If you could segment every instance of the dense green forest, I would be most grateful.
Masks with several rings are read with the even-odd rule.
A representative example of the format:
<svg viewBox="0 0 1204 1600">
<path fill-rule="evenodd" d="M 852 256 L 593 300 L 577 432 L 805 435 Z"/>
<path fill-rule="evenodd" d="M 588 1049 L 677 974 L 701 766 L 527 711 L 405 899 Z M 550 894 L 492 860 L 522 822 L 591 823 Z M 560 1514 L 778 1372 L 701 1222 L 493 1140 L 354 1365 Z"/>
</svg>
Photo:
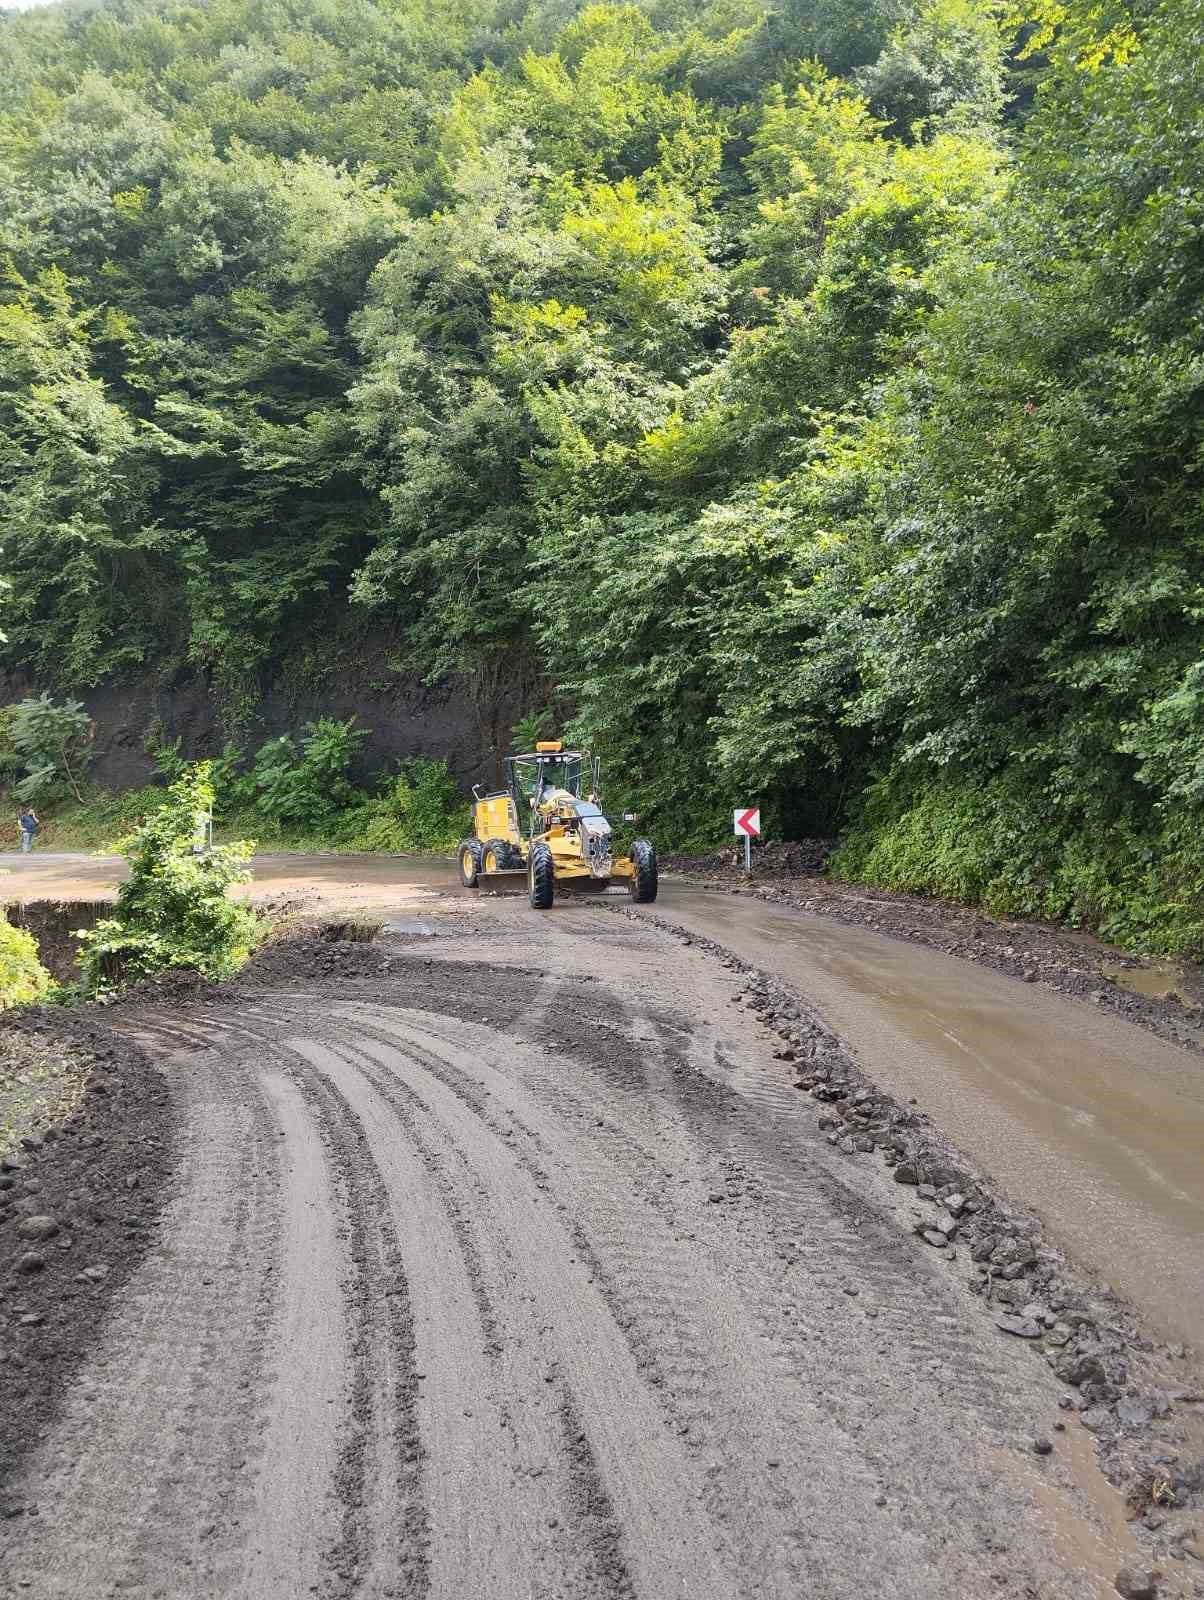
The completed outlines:
<svg viewBox="0 0 1204 1600">
<path fill-rule="evenodd" d="M 5 660 L 51 691 L 76 692 L 143 667 L 202 669 L 236 708 L 267 664 L 299 655 L 317 672 L 335 644 L 388 625 L 399 672 L 466 679 L 478 695 L 553 714 L 606 757 L 665 843 L 713 841 L 734 802 L 760 799 L 775 830 L 843 829 L 845 873 L 1086 923 L 1137 946 L 1198 951 L 1204 940 L 1204 517 L 1201 510 L 1204 265 L 1204 0 L 1039 0 L 1013 15 L 988 0 L 663 0 L 580 6 L 569 0 L 74 0 L 0 19 L 0 528 Z"/>
</svg>

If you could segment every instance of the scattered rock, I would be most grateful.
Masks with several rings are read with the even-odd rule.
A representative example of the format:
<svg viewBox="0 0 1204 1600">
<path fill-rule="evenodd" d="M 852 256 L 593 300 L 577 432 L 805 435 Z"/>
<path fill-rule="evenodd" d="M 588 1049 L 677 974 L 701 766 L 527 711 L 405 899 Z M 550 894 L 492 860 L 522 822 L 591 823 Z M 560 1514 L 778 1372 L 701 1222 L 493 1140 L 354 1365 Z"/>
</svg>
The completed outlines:
<svg viewBox="0 0 1204 1600">
<path fill-rule="evenodd" d="M 949 1242 L 948 1238 L 942 1233 L 933 1228 L 926 1228 L 920 1231 L 920 1236 L 931 1246 L 935 1248 L 945 1248 Z"/>
<path fill-rule="evenodd" d="M 55 1237 L 60 1231 L 60 1225 L 56 1219 L 48 1215 L 32 1215 L 26 1217 L 18 1224 L 17 1231 L 19 1238 L 34 1242 L 42 1242 Z"/>
<path fill-rule="evenodd" d="M 1039 1324 L 1030 1318 L 1009 1314 L 1002 1314 L 994 1317 L 995 1325 L 1001 1330 L 1020 1338 L 1035 1339 L 1040 1337 L 1042 1330 Z"/>
<path fill-rule="evenodd" d="M 1157 1600 L 1158 1583 L 1159 1573 L 1153 1570 L 1141 1569 L 1125 1566 L 1117 1573 L 1114 1585 L 1118 1593 L 1125 1600 Z"/>
<path fill-rule="evenodd" d="M 1145 1427 L 1152 1421 L 1156 1413 L 1155 1403 L 1147 1397 L 1128 1398 L 1124 1397 L 1116 1403 L 1116 1415 L 1123 1427 Z"/>
<path fill-rule="evenodd" d="M 917 1185 L 919 1181 L 919 1173 L 913 1164 L 905 1162 L 899 1162 L 894 1169 L 894 1178 L 897 1183 L 908 1185 Z"/>
<path fill-rule="evenodd" d="M 1046 1438 L 1042 1437 L 1038 1437 L 1033 1442 L 1033 1452 L 1039 1456 L 1047 1456 L 1051 1454 L 1053 1449 L 1052 1442 Z"/>
<path fill-rule="evenodd" d="M 32 1274 L 42 1271 L 46 1265 L 46 1257 L 39 1252 L 33 1251 L 24 1252 L 17 1260 L 15 1269 L 21 1274 Z"/>
</svg>

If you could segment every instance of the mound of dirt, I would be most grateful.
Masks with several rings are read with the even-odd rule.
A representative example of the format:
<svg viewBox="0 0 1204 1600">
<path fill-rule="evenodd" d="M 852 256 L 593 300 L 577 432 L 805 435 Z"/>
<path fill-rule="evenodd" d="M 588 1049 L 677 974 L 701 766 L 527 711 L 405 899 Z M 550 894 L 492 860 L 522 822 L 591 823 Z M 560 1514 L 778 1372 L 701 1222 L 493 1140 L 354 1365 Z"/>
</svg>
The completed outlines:
<svg viewBox="0 0 1204 1600">
<path fill-rule="evenodd" d="M 834 837 L 816 837 L 790 841 L 752 841 L 751 853 L 753 880 L 816 875 L 826 872 L 829 858 L 839 843 Z M 745 879 L 743 841 L 733 839 L 730 843 L 708 854 L 660 853 L 659 860 L 661 869 L 686 876 L 714 880 Z"/>
<path fill-rule="evenodd" d="M 165 1083 L 138 1046 L 118 1036 L 94 1016 L 38 1010 L 0 1018 L 0 1043 L 16 1034 L 91 1062 L 81 1105 L 58 1124 L 26 1139 L 0 1159 L 0 1517 L 20 1516 L 25 1509 L 10 1497 L 16 1463 L 43 1437 L 56 1400 L 99 1337 L 108 1304 L 143 1259 L 172 1159 L 172 1120 Z"/>
</svg>

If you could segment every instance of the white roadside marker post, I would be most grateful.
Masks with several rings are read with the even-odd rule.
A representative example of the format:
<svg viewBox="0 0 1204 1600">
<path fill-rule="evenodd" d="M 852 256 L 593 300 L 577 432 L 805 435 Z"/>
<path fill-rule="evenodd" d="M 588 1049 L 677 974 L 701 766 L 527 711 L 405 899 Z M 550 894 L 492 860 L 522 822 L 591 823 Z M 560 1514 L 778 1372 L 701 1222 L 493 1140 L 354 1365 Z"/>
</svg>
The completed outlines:
<svg viewBox="0 0 1204 1600">
<path fill-rule="evenodd" d="M 746 875 L 751 874 L 751 841 L 754 836 L 761 836 L 761 821 L 759 808 L 749 807 L 736 810 L 733 814 L 734 834 L 744 839 L 745 869 Z"/>
</svg>

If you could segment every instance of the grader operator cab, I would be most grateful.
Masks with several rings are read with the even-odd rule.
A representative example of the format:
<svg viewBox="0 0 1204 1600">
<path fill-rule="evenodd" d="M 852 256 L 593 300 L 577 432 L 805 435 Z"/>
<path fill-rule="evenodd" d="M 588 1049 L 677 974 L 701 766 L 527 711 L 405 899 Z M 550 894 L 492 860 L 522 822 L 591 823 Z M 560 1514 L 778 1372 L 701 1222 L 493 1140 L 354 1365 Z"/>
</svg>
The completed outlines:
<svg viewBox="0 0 1204 1600">
<path fill-rule="evenodd" d="M 626 880 L 633 901 L 652 902 L 657 896 L 658 878 L 655 848 L 647 839 L 635 839 L 626 854 L 613 856 L 611 827 L 599 804 L 599 762 L 563 749 L 559 741 L 538 742 L 533 753 L 507 758 L 507 789 L 488 795 L 474 789 L 474 835 L 459 845 L 460 875 L 465 887 L 476 887 L 498 875 L 526 872 L 530 904 L 537 909 L 551 908 L 558 888 L 602 890 L 613 880 Z"/>
</svg>

